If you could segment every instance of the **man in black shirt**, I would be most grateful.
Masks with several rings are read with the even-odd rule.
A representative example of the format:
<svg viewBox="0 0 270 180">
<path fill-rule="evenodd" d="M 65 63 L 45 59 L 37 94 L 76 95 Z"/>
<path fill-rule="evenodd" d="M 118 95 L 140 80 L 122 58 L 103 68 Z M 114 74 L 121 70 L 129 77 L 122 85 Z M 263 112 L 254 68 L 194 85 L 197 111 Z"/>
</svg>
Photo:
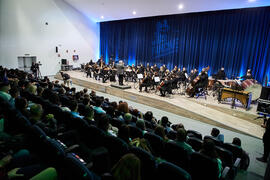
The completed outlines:
<svg viewBox="0 0 270 180">
<path fill-rule="evenodd" d="M 224 67 L 222 67 L 218 72 L 216 76 L 216 79 L 219 80 L 225 80 L 226 78 L 226 74 L 224 70 Z"/>
<path fill-rule="evenodd" d="M 151 78 L 149 73 L 147 73 L 146 78 L 145 76 L 142 82 L 139 86 L 140 92 L 142 92 L 142 88 L 145 87 L 145 91 L 147 92 L 147 87 L 151 86 Z"/>
</svg>

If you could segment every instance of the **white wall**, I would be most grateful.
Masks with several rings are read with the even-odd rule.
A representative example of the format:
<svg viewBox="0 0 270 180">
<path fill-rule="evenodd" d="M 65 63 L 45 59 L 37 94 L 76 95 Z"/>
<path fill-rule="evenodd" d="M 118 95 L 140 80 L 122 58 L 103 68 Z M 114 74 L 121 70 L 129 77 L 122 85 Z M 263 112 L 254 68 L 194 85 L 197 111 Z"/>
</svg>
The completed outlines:
<svg viewBox="0 0 270 180">
<path fill-rule="evenodd" d="M 92 59 L 96 60 L 99 52 L 99 24 L 92 21 L 68 4 L 63 0 L 0 0 L 0 64 L 10 68 L 17 68 L 18 64 L 17 57 L 25 54 L 29 54 L 32 56 L 37 56 L 38 61 L 42 62 L 41 71 L 42 75 L 52 75 L 60 70 L 60 63 L 61 59 L 68 59 L 69 63 L 77 66 Z M 74 54 L 79 55 L 79 61 L 73 63 L 72 56 Z M 54 52 L 57 45 L 60 53 Z M 48 25 L 44 24 L 48 21 Z M 65 53 L 67 49 L 69 53 Z M 61 57 L 57 57 L 59 53 Z"/>
</svg>

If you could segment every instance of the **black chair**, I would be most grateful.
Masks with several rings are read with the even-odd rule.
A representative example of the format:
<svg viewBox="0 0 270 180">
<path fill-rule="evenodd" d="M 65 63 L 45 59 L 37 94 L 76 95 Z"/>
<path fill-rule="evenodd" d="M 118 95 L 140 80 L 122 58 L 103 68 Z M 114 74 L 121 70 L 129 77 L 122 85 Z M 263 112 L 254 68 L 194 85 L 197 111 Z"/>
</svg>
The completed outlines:
<svg viewBox="0 0 270 180">
<path fill-rule="evenodd" d="M 100 180 L 100 177 L 95 174 L 89 170 L 86 166 L 86 164 L 80 157 L 73 153 L 68 153 L 66 156 L 66 157 L 62 164 L 63 164 L 62 170 L 63 172 L 61 173 L 62 177 L 61 179 L 65 179 L 70 180 L 79 179 L 84 180 L 82 179 L 89 180 Z"/>
<path fill-rule="evenodd" d="M 83 131 L 78 131 L 78 134 L 79 132 L 81 138 L 86 144 L 89 148 L 94 148 L 102 146 L 104 143 L 104 137 L 106 136 L 105 132 L 98 128 L 94 126 L 90 125 Z"/>
<path fill-rule="evenodd" d="M 141 178 L 144 180 L 152 179 L 154 174 L 156 173 L 156 166 L 155 157 L 153 156 L 148 152 L 140 148 L 135 147 L 131 147 L 129 151 L 131 153 L 135 154 L 141 161 Z"/>
<path fill-rule="evenodd" d="M 124 141 L 119 138 L 112 136 L 106 136 L 104 137 L 103 146 L 108 149 L 110 156 L 112 166 L 113 165 L 125 154 L 128 152 L 128 145 Z"/>
<path fill-rule="evenodd" d="M 193 149 L 198 152 L 202 147 L 203 141 L 195 137 L 188 137 L 187 139 L 187 143 L 192 146 Z"/>
<path fill-rule="evenodd" d="M 148 132 L 144 134 L 144 138 L 148 141 L 151 147 L 153 152 L 152 151 L 153 155 L 154 155 L 158 157 L 162 155 L 163 151 L 164 143 L 163 139 L 157 135 Z"/>
<path fill-rule="evenodd" d="M 222 162 L 223 167 L 230 167 L 229 177 L 232 179 L 236 176 L 237 172 L 240 167 L 240 163 L 241 159 L 239 158 L 236 159 L 236 161 L 233 161 L 233 155 L 231 151 L 230 153 L 230 151 L 218 146 L 215 147 L 215 148 Z"/>
<path fill-rule="evenodd" d="M 190 137 L 195 137 L 202 140 L 202 134 L 194 130 L 187 130 L 187 136 Z"/>
<path fill-rule="evenodd" d="M 213 141 L 216 146 L 222 146 L 223 143 L 212 136 L 207 136 L 209 135 L 205 136 L 204 135 L 204 140 L 207 139 L 209 139 Z"/>
<path fill-rule="evenodd" d="M 143 134 L 142 130 L 134 126 L 130 125 L 128 125 L 130 133 L 130 135 L 131 139 L 138 138 L 143 138 Z"/>
<path fill-rule="evenodd" d="M 120 120 L 116 118 L 111 118 L 110 120 L 110 124 L 113 126 L 118 128 L 118 129 L 124 124 L 123 121 Z"/>
<path fill-rule="evenodd" d="M 242 148 L 240 148 L 237 146 L 231 143 L 224 143 L 222 146 L 223 148 L 229 150 L 231 153 L 232 151 L 233 157 L 233 158 L 234 163 L 237 159 L 238 158 L 242 159 L 241 158 L 243 154 L 243 152 Z"/>
<path fill-rule="evenodd" d="M 221 178 L 219 176 L 218 164 L 216 160 L 210 158 L 200 153 L 196 152 L 195 152 L 191 154 L 190 167 L 190 171 L 192 178 L 192 180 L 203 180 L 201 179 L 214 180 L 225 179 L 227 176 L 230 168 L 228 167 L 227 167 L 223 170 Z"/>
<path fill-rule="evenodd" d="M 172 130 L 167 133 L 167 137 L 172 140 L 175 140 L 177 136 L 177 132 L 173 130 Z"/>
<path fill-rule="evenodd" d="M 163 162 L 159 164 L 158 163 L 157 170 L 156 179 L 159 180 L 166 180 L 164 179 L 171 180 L 191 180 L 191 177 L 189 173 L 184 170 L 180 167 L 177 166 L 169 162 Z M 154 179 L 153 177 L 152 179 Z"/>
<path fill-rule="evenodd" d="M 181 147 L 179 146 L 174 142 L 168 142 L 164 144 L 164 149 L 162 157 L 163 158 L 168 161 L 175 164 L 176 165 L 186 170 L 190 169 L 189 168 L 189 161 L 190 157 L 187 151 Z"/>
</svg>

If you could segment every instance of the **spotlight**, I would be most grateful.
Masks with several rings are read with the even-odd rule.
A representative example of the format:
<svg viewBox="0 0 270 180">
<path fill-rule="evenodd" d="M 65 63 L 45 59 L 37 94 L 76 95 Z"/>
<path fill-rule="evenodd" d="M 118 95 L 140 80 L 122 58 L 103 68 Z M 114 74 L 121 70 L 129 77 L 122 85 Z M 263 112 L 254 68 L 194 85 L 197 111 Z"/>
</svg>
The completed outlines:
<svg viewBox="0 0 270 180">
<path fill-rule="evenodd" d="M 178 10 L 179 8 L 180 10 L 184 8 L 184 5 L 183 4 L 179 4 L 178 6 Z"/>
<path fill-rule="evenodd" d="M 256 2 L 256 0 L 248 0 L 248 2 L 253 3 L 251 2 Z"/>
<path fill-rule="evenodd" d="M 104 16 L 101 16 L 101 19 L 104 19 Z"/>
<path fill-rule="evenodd" d="M 135 15 L 136 15 L 136 11 L 133 11 L 132 14 Z"/>
</svg>

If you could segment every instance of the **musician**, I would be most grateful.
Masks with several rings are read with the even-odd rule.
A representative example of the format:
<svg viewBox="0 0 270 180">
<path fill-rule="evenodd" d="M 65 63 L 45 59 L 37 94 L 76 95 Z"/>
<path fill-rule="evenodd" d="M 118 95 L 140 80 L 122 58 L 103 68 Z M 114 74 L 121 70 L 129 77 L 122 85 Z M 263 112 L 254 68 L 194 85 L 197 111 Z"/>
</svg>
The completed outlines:
<svg viewBox="0 0 270 180">
<path fill-rule="evenodd" d="M 109 65 L 112 65 L 114 62 L 113 58 L 111 56 L 109 59 Z"/>
<path fill-rule="evenodd" d="M 191 82 L 196 78 L 196 74 L 195 74 L 193 69 L 192 69 L 189 76 L 189 82 Z"/>
<path fill-rule="evenodd" d="M 176 65 L 172 71 L 173 74 L 176 74 L 178 70 L 177 66 Z"/>
<path fill-rule="evenodd" d="M 197 77 L 199 73 L 197 69 L 195 67 L 194 71 L 195 77 Z"/>
<path fill-rule="evenodd" d="M 95 64 L 92 59 L 91 59 L 89 63 L 90 66 L 93 66 Z"/>
<path fill-rule="evenodd" d="M 129 78 L 132 78 L 132 71 L 131 66 L 128 66 L 126 70 L 125 71 L 125 81 L 128 81 Z"/>
<path fill-rule="evenodd" d="M 185 67 L 183 67 L 181 75 L 181 79 L 184 83 L 187 79 L 188 77 L 188 75 L 187 71 Z"/>
<path fill-rule="evenodd" d="M 85 65 L 86 77 L 90 76 L 88 77 L 92 78 L 91 71 L 91 67 L 89 63 L 88 63 Z"/>
<path fill-rule="evenodd" d="M 248 69 L 246 75 L 245 75 L 240 78 L 245 80 L 248 79 L 254 79 L 251 72 L 251 69 Z"/>
<path fill-rule="evenodd" d="M 152 80 L 149 73 L 146 73 L 146 74 L 141 83 L 139 86 L 140 93 L 141 91 L 142 93 L 142 88 L 145 87 L 145 91 L 147 92 L 148 91 L 147 88 L 151 86 L 151 80 Z"/>
<path fill-rule="evenodd" d="M 100 68 L 99 67 L 96 62 L 93 66 L 93 76 L 95 80 L 97 80 L 97 76 L 98 78 Z"/>
<path fill-rule="evenodd" d="M 106 66 L 105 66 L 101 69 L 100 74 L 101 79 L 102 77 L 102 82 L 105 83 L 109 78 L 109 68 Z"/>
<path fill-rule="evenodd" d="M 159 72 L 159 69 L 155 63 L 153 68 L 154 72 Z"/>
<path fill-rule="evenodd" d="M 225 80 L 226 78 L 226 74 L 224 70 L 224 67 L 222 67 L 218 72 L 216 76 L 216 79 L 219 80 Z"/>
<path fill-rule="evenodd" d="M 139 69 L 138 67 L 138 72 L 136 73 L 140 74 L 144 74 L 145 69 L 143 65 L 144 64 L 140 64 Z"/>
<path fill-rule="evenodd" d="M 195 94 L 193 94 L 193 96 L 197 93 L 199 92 L 199 88 L 206 88 L 208 84 L 208 75 L 205 69 L 204 67 L 199 75 L 199 79 L 197 83 L 195 85 Z"/>
<path fill-rule="evenodd" d="M 101 56 L 100 59 L 98 59 L 97 63 L 96 61 L 97 65 L 101 66 L 106 64 L 104 62 L 103 60 L 103 56 Z"/>
<path fill-rule="evenodd" d="M 146 70 L 147 73 L 150 72 L 151 68 L 149 64 L 150 63 L 147 63 Z"/>
<path fill-rule="evenodd" d="M 124 63 L 121 59 L 117 65 L 117 72 L 119 80 L 119 85 L 123 85 L 124 71 Z"/>
<path fill-rule="evenodd" d="M 162 97 L 165 97 L 166 92 L 170 94 L 171 94 L 172 88 L 171 90 L 171 85 L 172 83 L 169 77 L 165 77 L 165 79 L 166 80 L 162 81 L 161 86 L 159 90 L 160 90 L 160 93 Z"/>
</svg>

